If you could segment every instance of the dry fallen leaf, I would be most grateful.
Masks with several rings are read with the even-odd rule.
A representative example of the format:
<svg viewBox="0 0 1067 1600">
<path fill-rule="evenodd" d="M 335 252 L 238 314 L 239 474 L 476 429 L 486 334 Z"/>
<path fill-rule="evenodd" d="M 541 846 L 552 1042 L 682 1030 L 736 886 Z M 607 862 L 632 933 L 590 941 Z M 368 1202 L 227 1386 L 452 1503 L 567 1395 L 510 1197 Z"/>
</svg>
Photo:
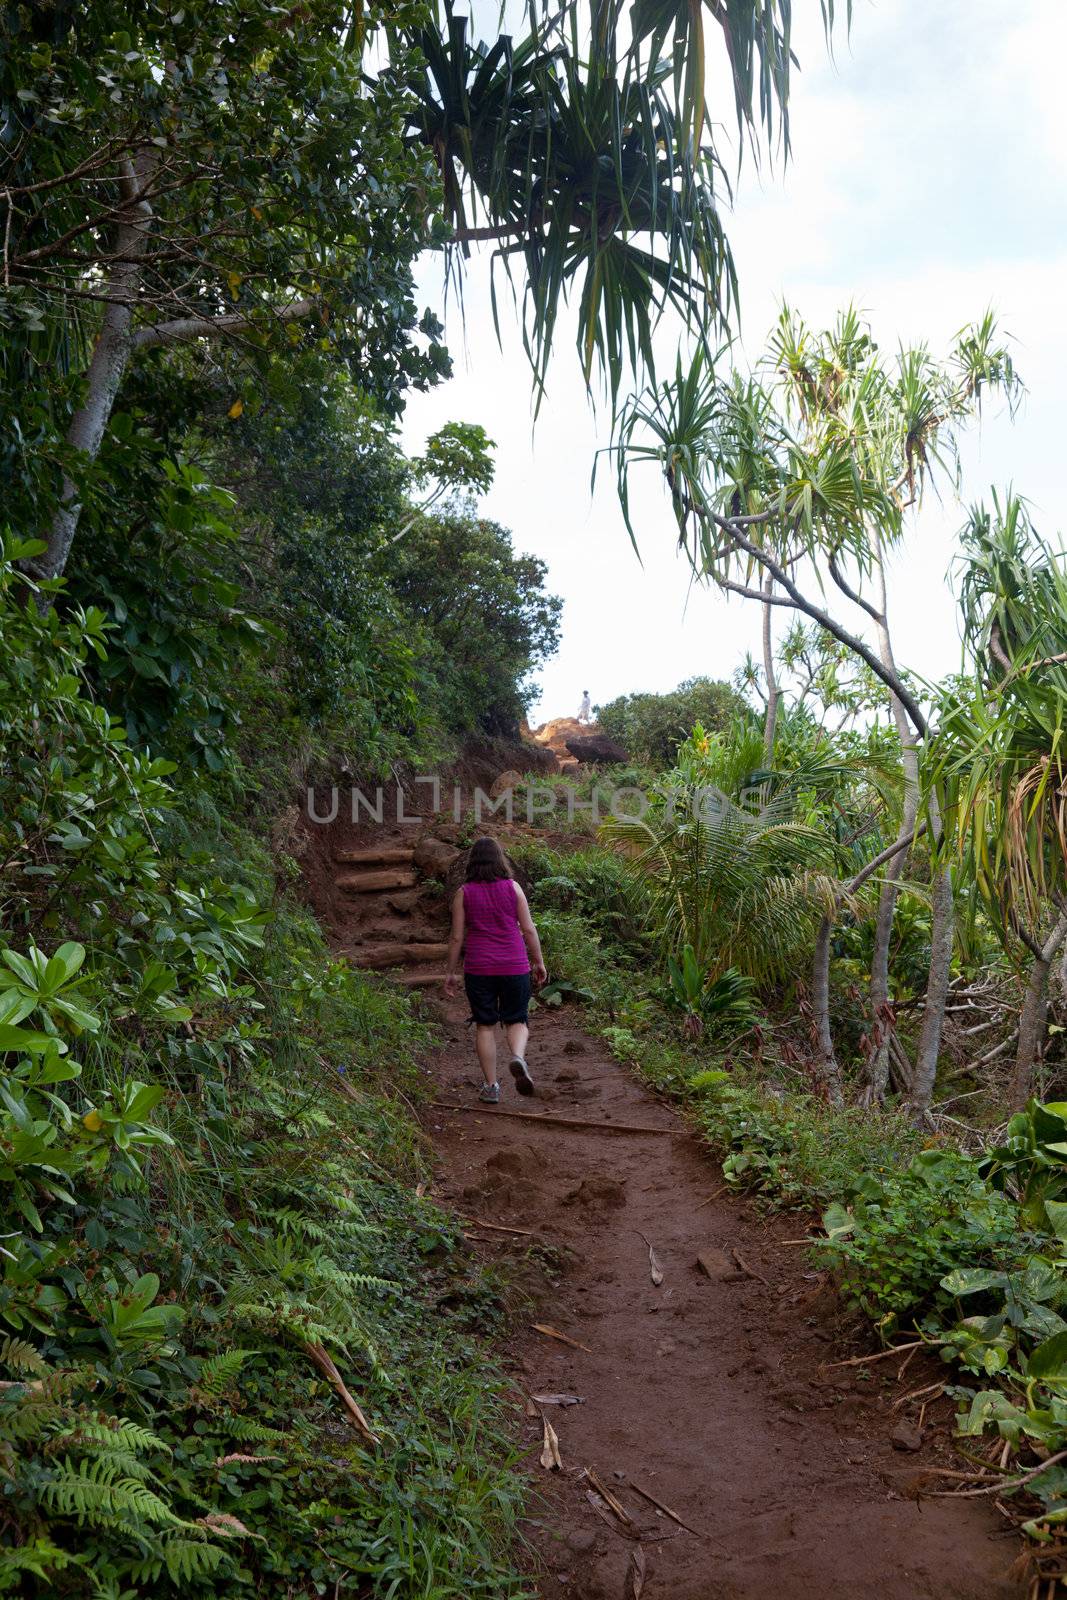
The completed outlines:
<svg viewBox="0 0 1067 1600">
<path fill-rule="evenodd" d="M 546 1470 L 562 1470 L 562 1462 L 559 1449 L 558 1437 L 546 1417 L 542 1413 L 543 1433 L 543 1446 L 540 1458 L 540 1464 Z"/>
<path fill-rule="evenodd" d="M 648 1248 L 649 1265 L 652 1284 L 658 1287 L 664 1282 L 664 1275 L 660 1264 L 651 1245 L 645 1236 L 639 1232 L 639 1235 Z"/>
<path fill-rule="evenodd" d="M 555 1339 L 575 1348 L 589 1353 L 593 1353 L 590 1348 L 550 1325 L 537 1323 L 532 1325 L 534 1330 L 548 1337 Z"/>
<path fill-rule="evenodd" d="M 628 1567 L 625 1594 L 625 1600 L 641 1600 L 644 1588 L 646 1565 L 644 1553 L 641 1545 L 637 1544 L 631 1552 L 630 1561 Z"/>
<path fill-rule="evenodd" d="M 197 1519 L 198 1524 L 208 1528 L 221 1536 L 229 1538 L 242 1536 L 261 1539 L 265 1536 L 255 1534 L 239 1519 L 227 1513 L 214 1512 Z"/>
<path fill-rule="evenodd" d="M 562 1393 L 535 1394 L 530 1398 L 539 1405 L 557 1405 L 563 1407 L 567 1407 L 583 1403 L 582 1396 Z"/>
</svg>

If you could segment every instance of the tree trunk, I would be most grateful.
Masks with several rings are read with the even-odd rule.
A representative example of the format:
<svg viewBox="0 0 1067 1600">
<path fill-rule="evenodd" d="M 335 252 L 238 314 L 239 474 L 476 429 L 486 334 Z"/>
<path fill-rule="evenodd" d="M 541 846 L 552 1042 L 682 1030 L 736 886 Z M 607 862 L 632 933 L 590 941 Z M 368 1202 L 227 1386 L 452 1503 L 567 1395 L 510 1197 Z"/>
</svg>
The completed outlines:
<svg viewBox="0 0 1067 1600">
<path fill-rule="evenodd" d="M 763 660 L 767 692 L 763 740 L 764 764 L 767 769 L 773 767 L 773 760 L 776 726 L 780 695 L 773 653 L 772 606 L 769 599 L 763 606 L 762 640 L 763 644 Z M 762 585 L 764 592 L 769 596 L 773 595 L 774 579 L 770 573 L 766 573 Z"/>
<path fill-rule="evenodd" d="M 1048 990 L 1051 965 L 1067 934 L 1067 911 L 1063 911 L 1039 954 L 1034 957 L 1021 1015 L 1013 1081 L 1011 1105 L 1013 1110 L 1023 1110 L 1032 1093 L 1034 1071 L 1043 1054 L 1045 1039 L 1048 1003 Z"/>
<path fill-rule="evenodd" d="M 812 1004 L 816 1035 L 816 1062 L 818 1073 L 834 1107 L 843 1107 L 844 1099 L 841 1073 L 834 1049 L 829 1011 L 829 975 L 834 916 L 827 911 L 822 918 L 816 939 L 812 977 Z"/>
<path fill-rule="evenodd" d="M 92 462 L 97 456 L 131 354 L 133 312 L 140 288 L 141 262 L 147 248 L 152 212 L 144 191 L 158 160 L 158 152 L 150 146 L 141 149 L 133 160 L 124 161 L 120 183 L 124 203 L 114 245 L 115 262 L 108 277 L 105 307 L 87 374 L 85 400 L 71 419 L 66 443 Z M 62 481 L 60 501 L 48 533 L 46 551 L 29 565 L 33 576 L 52 579 L 63 574 L 82 510 L 74 480 L 65 474 Z"/>
<path fill-rule="evenodd" d="M 838 911 L 844 899 L 856 893 L 868 879 L 886 863 L 891 863 L 907 853 L 915 839 L 925 831 L 926 825 L 923 821 L 914 831 L 900 837 L 863 867 L 851 881 L 838 892 L 832 909 L 824 914 L 816 939 L 811 983 L 813 1014 L 816 1035 L 818 1068 L 835 1104 L 843 1104 L 842 1077 L 835 1053 L 829 1015 L 829 977 L 832 937 Z M 895 1042 L 891 1029 L 886 1032 L 887 1048 Z M 888 1081 L 889 1066 L 887 1053 L 886 1076 Z M 861 1097 L 861 1104 L 872 1102 Z"/>
<path fill-rule="evenodd" d="M 871 970 L 870 999 L 872 1019 L 871 1048 L 866 1062 L 860 1099 L 863 1105 L 880 1104 L 884 1101 L 889 1079 L 889 1044 L 893 1024 L 889 1007 L 889 962 L 899 883 L 906 860 L 906 852 L 901 852 L 888 863 L 879 896 Z M 894 693 L 891 697 L 891 708 L 900 743 L 904 778 L 904 797 L 899 839 L 911 839 L 917 822 L 920 798 L 918 740 L 901 700 Z M 875 568 L 879 591 L 878 617 L 876 624 L 879 654 L 884 665 L 895 674 L 896 666 L 888 627 L 885 576 L 881 547 L 875 544 Z"/>
<path fill-rule="evenodd" d="M 930 966 L 918 1048 L 909 1103 L 914 1111 L 924 1113 L 932 1102 L 942 1031 L 950 981 L 954 934 L 954 894 L 951 868 L 945 866 L 937 872 L 933 886 Z M 931 829 L 935 846 L 941 838 L 941 817 L 936 795 L 931 792 L 929 799 Z"/>
</svg>

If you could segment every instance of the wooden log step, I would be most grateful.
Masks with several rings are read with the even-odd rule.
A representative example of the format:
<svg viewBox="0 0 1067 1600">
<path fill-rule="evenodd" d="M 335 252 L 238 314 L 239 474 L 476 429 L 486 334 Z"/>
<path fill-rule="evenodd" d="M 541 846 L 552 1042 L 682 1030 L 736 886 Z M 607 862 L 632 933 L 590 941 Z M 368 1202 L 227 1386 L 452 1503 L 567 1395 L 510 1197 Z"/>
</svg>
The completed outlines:
<svg viewBox="0 0 1067 1600">
<path fill-rule="evenodd" d="M 426 987 L 444 983 L 447 974 L 441 972 L 435 973 L 413 972 L 406 972 L 398 976 L 398 981 L 409 987 Z"/>
<path fill-rule="evenodd" d="M 440 962 L 448 957 L 448 942 L 420 942 L 396 943 L 357 946 L 353 953 L 354 959 L 360 967 L 376 969 L 393 966 L 412 965 L 432 961 Z"/>
<path fill-rule="evenodd" d="M 392 866 L 405 865 L 413 861 L 414 851 L 410 848 L 382 846 L 339 850 L 334 853 L 334 861 L 339 864 L 354 866 Z"/>
<path fill-rule="evenodd" d="M 387 869 L 347 873 L 337 876 L 336 886 L 343 894 L 354 894 L 410 888 L 415 886 L 417 880 L 414 870 L 401 868 Z"/>
</svg>

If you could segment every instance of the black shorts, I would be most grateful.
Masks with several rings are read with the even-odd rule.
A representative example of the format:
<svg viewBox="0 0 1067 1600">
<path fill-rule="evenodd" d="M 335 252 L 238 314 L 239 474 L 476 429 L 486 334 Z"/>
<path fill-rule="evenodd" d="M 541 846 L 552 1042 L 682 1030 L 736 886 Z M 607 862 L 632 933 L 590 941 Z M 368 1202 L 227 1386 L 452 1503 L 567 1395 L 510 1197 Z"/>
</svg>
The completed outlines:
<svg viewBox="0 0 1067 1600">
<path fill-rule="evenodd" d="M 471 1009 L 472 1021 L 481 1025 L 527 1023 L 531 991 L 531 976 L 528 972 L 511 975 L 488 975 L 464 974 L 464 985 Z"/>
</svg>

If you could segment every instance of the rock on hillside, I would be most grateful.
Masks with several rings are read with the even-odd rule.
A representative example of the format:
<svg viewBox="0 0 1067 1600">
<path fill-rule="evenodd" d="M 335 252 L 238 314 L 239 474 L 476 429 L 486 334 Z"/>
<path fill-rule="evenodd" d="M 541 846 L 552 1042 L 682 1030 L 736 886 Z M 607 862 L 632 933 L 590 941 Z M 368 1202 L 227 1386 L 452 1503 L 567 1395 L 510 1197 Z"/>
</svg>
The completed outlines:
<svg viewBox="0 0 1067 1600">
<path fill-rule="evenodd" d="M 597 762 L 601 760 L 613 760 L 621 763 L 629 759 L 620 746 L 612 746 L 618 754 L 605 756 L 588 754 L 577 755 L 573 745 L 574 739 L 608 741 L 595 722 L 585 723 L 574 717 L 554 717 L 548 722 L 542 722 L 540 728 L 530 728 L 530 738 L 543 749 L 551 750 L 560 765 L 561 774 L 575 769 L 579 762 Z"/>
<path fill-rule="evenodd" d="M 567 751 L 581 763 L 608 764 L 626 764 L 629 760 L 626 750 L 614 740 L 602 734 L 586 734 L 581 736 L 569 738 L 566 743 Z"/>
<path fill-rule="evenodd" d="M 581 761 L 590 762 L 605 761 L 624 762 L 629 759 L 625 751 L 606 737 L 595 723 L 583 724 L 571 716 L 550 720 L 530 731 L 529 737 L 536 743 L 552 751 L 556 757 L 561 771 L 573 770 Z M 613 753 L 601 755 L 588 748 L 579 753 L 575 748 L 576 741 L 587 746 L 594 744 L 611 747 Z"/>
</svg>

